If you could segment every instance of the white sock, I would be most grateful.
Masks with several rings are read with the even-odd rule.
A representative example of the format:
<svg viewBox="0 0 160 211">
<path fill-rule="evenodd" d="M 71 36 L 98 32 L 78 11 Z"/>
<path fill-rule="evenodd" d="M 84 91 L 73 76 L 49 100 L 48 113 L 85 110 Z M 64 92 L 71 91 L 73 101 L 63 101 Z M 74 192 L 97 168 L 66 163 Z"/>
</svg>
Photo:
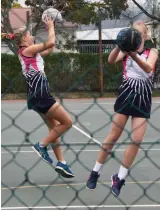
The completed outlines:
<svg viewBox="0 0 160 211">
<path fill-rule="evenodd" d="M 59 161 L 64 164 L 64 165 L 68 163 L 64 160 L 63 161 Z"/>
<path fill-rule="evenodd" d="M 96 161 L 96 163 L 93 169 L 93 171 L 95 171 L 99 173 L 100 173 L 100 171 L 102 167 L 103 164 L 100 164 L 100 163 Z"/>
<path fill-rule="evenodd" d="M 120 180 L 124 179 L 127 175 L 128 173 L 128 169 L 124 167 L 121 165 L 119 171 L 118 176 Z"/>
</svg>

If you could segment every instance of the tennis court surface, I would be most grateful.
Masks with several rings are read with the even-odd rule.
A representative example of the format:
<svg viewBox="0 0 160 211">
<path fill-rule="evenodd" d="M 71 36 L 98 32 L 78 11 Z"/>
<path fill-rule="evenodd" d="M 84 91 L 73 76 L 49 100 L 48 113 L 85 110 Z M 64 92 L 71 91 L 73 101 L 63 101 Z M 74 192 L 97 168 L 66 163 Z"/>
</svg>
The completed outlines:
<svg viewBox="0 0 160 211">
<path fill-rule="evenodd" d="M 95 191 L 89 191 L 85 185 L 89 175 L 94 165 L 100 147 L 98 143 L 103 141 L 109 131 L 111 124 L 111 118 L 114 113 L 113 111 L 114 99 L 102 99 L 95 102 L 92 99 L 88 100 L 63 100 L 63 106 L 70 114 L 73 120 L 73 127 L 63 136 L 61 141 L 66 161 L 70 164 L 72 169 L 76 176 L 72 179 L 65 179 L 61 177 L 55 172 L 54 167 L 56 163 L 55 157 L 51 151 L 49 152 L 54 160 L 54 166 L 49 165 L 40 159 L 32 150 L 30 144 L 42 140 L 47 134 L 47 127 L 43 124 L 41 119 L 35 112 L 27 110 L 25 101 L 2 101 L 2 145 L 1 149 L 2 169 L 1 205 L 3 209 L 76 209 L 144 209 L 160 209 L 160 98 L 153 98 L 152 115 L 148 125 L 144 140 L 135 162 L 126 181 L 126 185 L 122 189 L 120 197 L 116 199 L 110 192 L 110 176 L 118 171 L 123 155 L 125 148 L 129 142 L 128 134 L 131 132 L 131 122 L 129 120 L 123 133 L 118 143 L 114 148 L 114 152 L 103 167 L 98 185 Z M 91 135 L 94 139 L 89 138 Z"/>
</svg>

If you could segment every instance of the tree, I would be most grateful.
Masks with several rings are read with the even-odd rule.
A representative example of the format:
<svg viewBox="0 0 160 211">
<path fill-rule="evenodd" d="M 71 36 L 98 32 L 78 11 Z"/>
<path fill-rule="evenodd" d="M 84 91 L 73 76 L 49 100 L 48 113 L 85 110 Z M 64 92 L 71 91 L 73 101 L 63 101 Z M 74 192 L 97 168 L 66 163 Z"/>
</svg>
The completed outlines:
<svg viewBox="0 0 160 211">
<path fill-rule="evenodd" d="M 13 8 L 21 8 L 21 5 L 16 1 L 18 0 L 2 0 L 1 3 L 1 5 L 3 9 L 7 9 L 8 7 L 8 9 Z"/>
<path fill-rule="evenodd" d="M 21 4 L 20 4 L 17 2 L 13 2 L 11 7 L 14 8 L 22 8 Z"/>
<path fill-rule="evenodd" d="M 156 0 L 152 0 L 151 2 L 152 4 L 152 8 L 151 13 L 149 12 L 140 5 L 136 0 L 132 0 L 142 12 L 144 12 L 145 15 L 154 20 L 158 20 L 156 21 L 160 22 L 160 17 L 157 16 L 156 13 L 159 14 L 160 10 L 160 2 Z"/>
<path fill-rule="evenodd" d="M 91 23 L 94 24 L 99 23 L 100 20 L 109 19 L 118 19 L 122 11 L 126 9 L 128 7 L 127 0 L 113 0 L 115 1 L 108 0 L 104 0 L 101 4 L 100 2 L 96 3 L 92 3 L 88 2 L 85 0 L 45 0 L 45 2 L 48 2 L 46 6 L 44 3 L 44 0 L 26 0 L 25 3 L 26 5 L 31 7 L 32 11 L 32 15 L 31 20 L 32 23 L 35 23 L 33 28 L 32 29 L 34 35 L 36 35 L 37 30 L 43 25 L 42 21 L 41 20 L 42 14 L 45 8 L 43 7 L 47 6 L 45 7 L 51 6 L 61 11 L 63 18 L 67 21 L 78 24 L 83 24 L 87 25 Z M 4 14 L 3 20 L 5 24 L 4 25 L 5 27 L 10 26 L 8 16 L 4 15 L 9 13 L 8 6 L 7 8 L 4 12 L 2 15 Z M 3 7 L 5 7 L 6 9 L 7 2 L 9 2 L 11 6 L 15 1 L 13 0 L 2 0 Z M 69 41 L 69 36 L 63 32 L 63 36 L 67 39 L 65 40 L 70 44 L 66 46 L 69 46 L 72 42 Z M 6 31 L 12 32 L 11 28 Z"/>
<path fill-rule="evenodd" d="M 36 23 L 35 28 L 34 26 L 33 31 L 36 35 L 37 28 L 38 29 L 42 26 L 41 18 L 43 11 L 49 6 L 51 6 L 61 11 L 63 18 L 67 21 L 78 24 L 83 24 L 87 25 L 91 23 L 95 24 L 99 23 L 100 20 L 109 19 L 118 19 L 122 11 L 128 8 L 127 0 L 113 0 L 115 1 L 108 0 L 104 0 L 103 3 L 94 3 L 88 2 L 85 0 L 48 0 L 48 2 L 45 6 L 44 1 L 38 0 L 26 0 L 25 3 L 26 5 L 31 7 L 32 9 L 32 22 Z M 66 46 L 70 46 L 71 42 L 70 43 L 69 38 L 65 32 L 63 32 L 63 36 L 69 44 L 69 45 Z"/>
<path fill-rule="evenodd" d="M 136 0 L 132 0 L 134 3 L 146 16 L 150 18 L 148 25 L 150 25 L 152 30 L 152 35 L 155 39 L 157 47 L 158 48 L 160 48 L 160 1 L 158 0 L 147 0 L 148 6 L 149 9 L 146 9 L 139 4 Z M 159 88 L 160 86 L 160 60 L 158 60 L 157 65 L 157 67 L 154 76 L 154 88 Z"/>
<path fill-rule="evenodd" d="M 101 10 L 103 13 L 101 19 L 112 18 L 118 18 L 123 10 L 124 10 L 128 7 L 127 0 L 116 0 L 112 1 L 110 0 L 106 0 L 102 3 L 93 3 L 87 2 L 84 0 L 48 0 L 48 2 L 47 6 L 52 6 L 57 9 L 63 13 L 63 17 L 68 21 L 70 21 L 79 24 L 86 24 L 95 23 L 99 17 L 98 18 L 97 11 L 97 10 Z M 39 0 L 26 0 L 25 3 L 27 6 L 31 6 L 34 15 L 33 19 L 35 20 L 39 20 L 39 16 L 41 17 L 43 10 L 41 9 L 43 4 L 43 1 Z"/>
<path fill-rule="evenodd" d="M 2 9 L 11 8 L 11 6 L 14 1 L 15 0 L 2 0 L 1 3 L 1 5 Z"/>
<path fill-rule="evenodd" d="M 158 0 L 148 0 L 145 2 L 149 5 L 147 6 L 149 7 L 145 8 L 141 5 L 135 0 L 132 0 L 132 1 L 142 12 L 143 13 L 148 17 L 150 18 L 150 20 L 148 24 L 151 26 L 152 30 L 152 35 L 153 35 L 155 39 L 156 37 L 156 42 L 159 46 L 160 48 L 160 1 Z"/>
</svg>

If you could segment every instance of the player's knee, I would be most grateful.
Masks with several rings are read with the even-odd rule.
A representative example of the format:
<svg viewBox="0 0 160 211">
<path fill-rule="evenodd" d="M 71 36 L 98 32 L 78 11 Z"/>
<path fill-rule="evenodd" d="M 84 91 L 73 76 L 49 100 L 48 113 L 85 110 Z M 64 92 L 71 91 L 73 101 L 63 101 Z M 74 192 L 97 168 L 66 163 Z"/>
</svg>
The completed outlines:
<svg viewBox="0 0 160 211">
<path fill-rule="evenodd" d="M 71 128 L 72 126 L 72 119 L 70 117 L 66 119 L 65 124 L 67 129 Z"/>
<path fill-rule="evenodd" d="M 132 143 L 138 145 L 140 145 L 142 141 L 142 138 L 138 136 L 135 134 L 136 135 L 132 135 L 131 140 Z"/>
<path fill-rule="evenodd" d="M 109 134 L 110 139 L 112 142 L 116 142 L 118 140 L 119 136 L 116 132 L 116 131 Z"/>
</svg>

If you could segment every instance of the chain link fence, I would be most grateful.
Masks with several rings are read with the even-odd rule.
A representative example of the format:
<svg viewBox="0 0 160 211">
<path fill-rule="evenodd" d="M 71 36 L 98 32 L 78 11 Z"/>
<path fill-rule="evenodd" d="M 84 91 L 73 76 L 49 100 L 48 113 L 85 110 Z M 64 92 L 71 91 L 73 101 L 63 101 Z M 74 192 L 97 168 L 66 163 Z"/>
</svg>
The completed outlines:
<svg viewBox="0 0 160 211">
<path fill-rule="evenodd" d="M 13 49 L 14 45 L 2 42 L 2 69 L 1 73 L 2 83 L 2 108 L 1 112 L 2 118 L 2 126 L 1 131 L 2 135 L 1 150 L 2 165 L 1 170 L 2 175 L 1 188 L 1 205 L 2 209 L 108 209 L 158 209 L 160 206 L 160 164 L 159 160 L 160 142 L 160 129 L 159 125 L 160 111 L 160 98 L 158 97 L 153 99 L 151 118 L 148 121 L 148 125 L 145 137 L 140 147 L 139 153 L 129 172 L 129 175 L 126 181 L 126 187 L 123 189 L 120 197 L 116 198 L 111 194 L 110 187 L 110 175 L 117 171 L 122 161 L 123 154 L 126 147 L 132 143 L 131 135 L 132 133 L 130 122 L 128 122 L 120 139 L 115 145 L 104 165 L 100 180 L 96 191 L 90 192 L 86 188 L 86 182 L 96 160 L 98 152 L 110 128 L 114 115 L 113 109 L 115 98 L 107 98 L 110 97 L 115 97 L 122 78 L 121 65 L 107 65 L 107 54 L 103 56 L 104 99 L 100 97 L 99 88 L 99 62 L 97 54 L 85 54 L 75 53 L 76 48 L 66 52 L 56 53 L 45 58 L 46 72 L 50 85 L 52 93 L 71 116 L 73 121 L 73 126 L 68 132 L 61 136 L 61 143 L 65 158 L 71 167 L 75 174 L 75 178 L 71 179 L 65 179 L 54 172 L 56 161 L 50 146 L 49 153 L 54 160 L 53 166 L 45 164 L 36 154 L 31 151 L 31 146 L 35 143 L 43 138 L 47 133 L 46 126 L 35 112 L 28 111 L 25 99 L 26 86 L 21 72 L 21 68 L 16 55 L 9 55 Z M 61 32 L 66 30 L 69 33 L 76 28 L 74 24 L 66 23 L 64 27 L 56 28 L 57 34 L 56 39 L 60 41 L 71 38 L 73 34 L 67 37 Z M 158 63 L 155 74 L 154 83 L 155 89 L 153 94 L 157 96 L 160 90 L 160 67 Z M 38 33 L 37 31 L 38 42 L 45 40 L 47 33 L 42 27 Z M 13 12 L 12 17 L 20 18 L 22 23 L 24 20 L 19 13 L 15 10 L 8 9 L 8 14 Z M 57 41 L 57 45 L 61 44 Z"/>
</svg>

